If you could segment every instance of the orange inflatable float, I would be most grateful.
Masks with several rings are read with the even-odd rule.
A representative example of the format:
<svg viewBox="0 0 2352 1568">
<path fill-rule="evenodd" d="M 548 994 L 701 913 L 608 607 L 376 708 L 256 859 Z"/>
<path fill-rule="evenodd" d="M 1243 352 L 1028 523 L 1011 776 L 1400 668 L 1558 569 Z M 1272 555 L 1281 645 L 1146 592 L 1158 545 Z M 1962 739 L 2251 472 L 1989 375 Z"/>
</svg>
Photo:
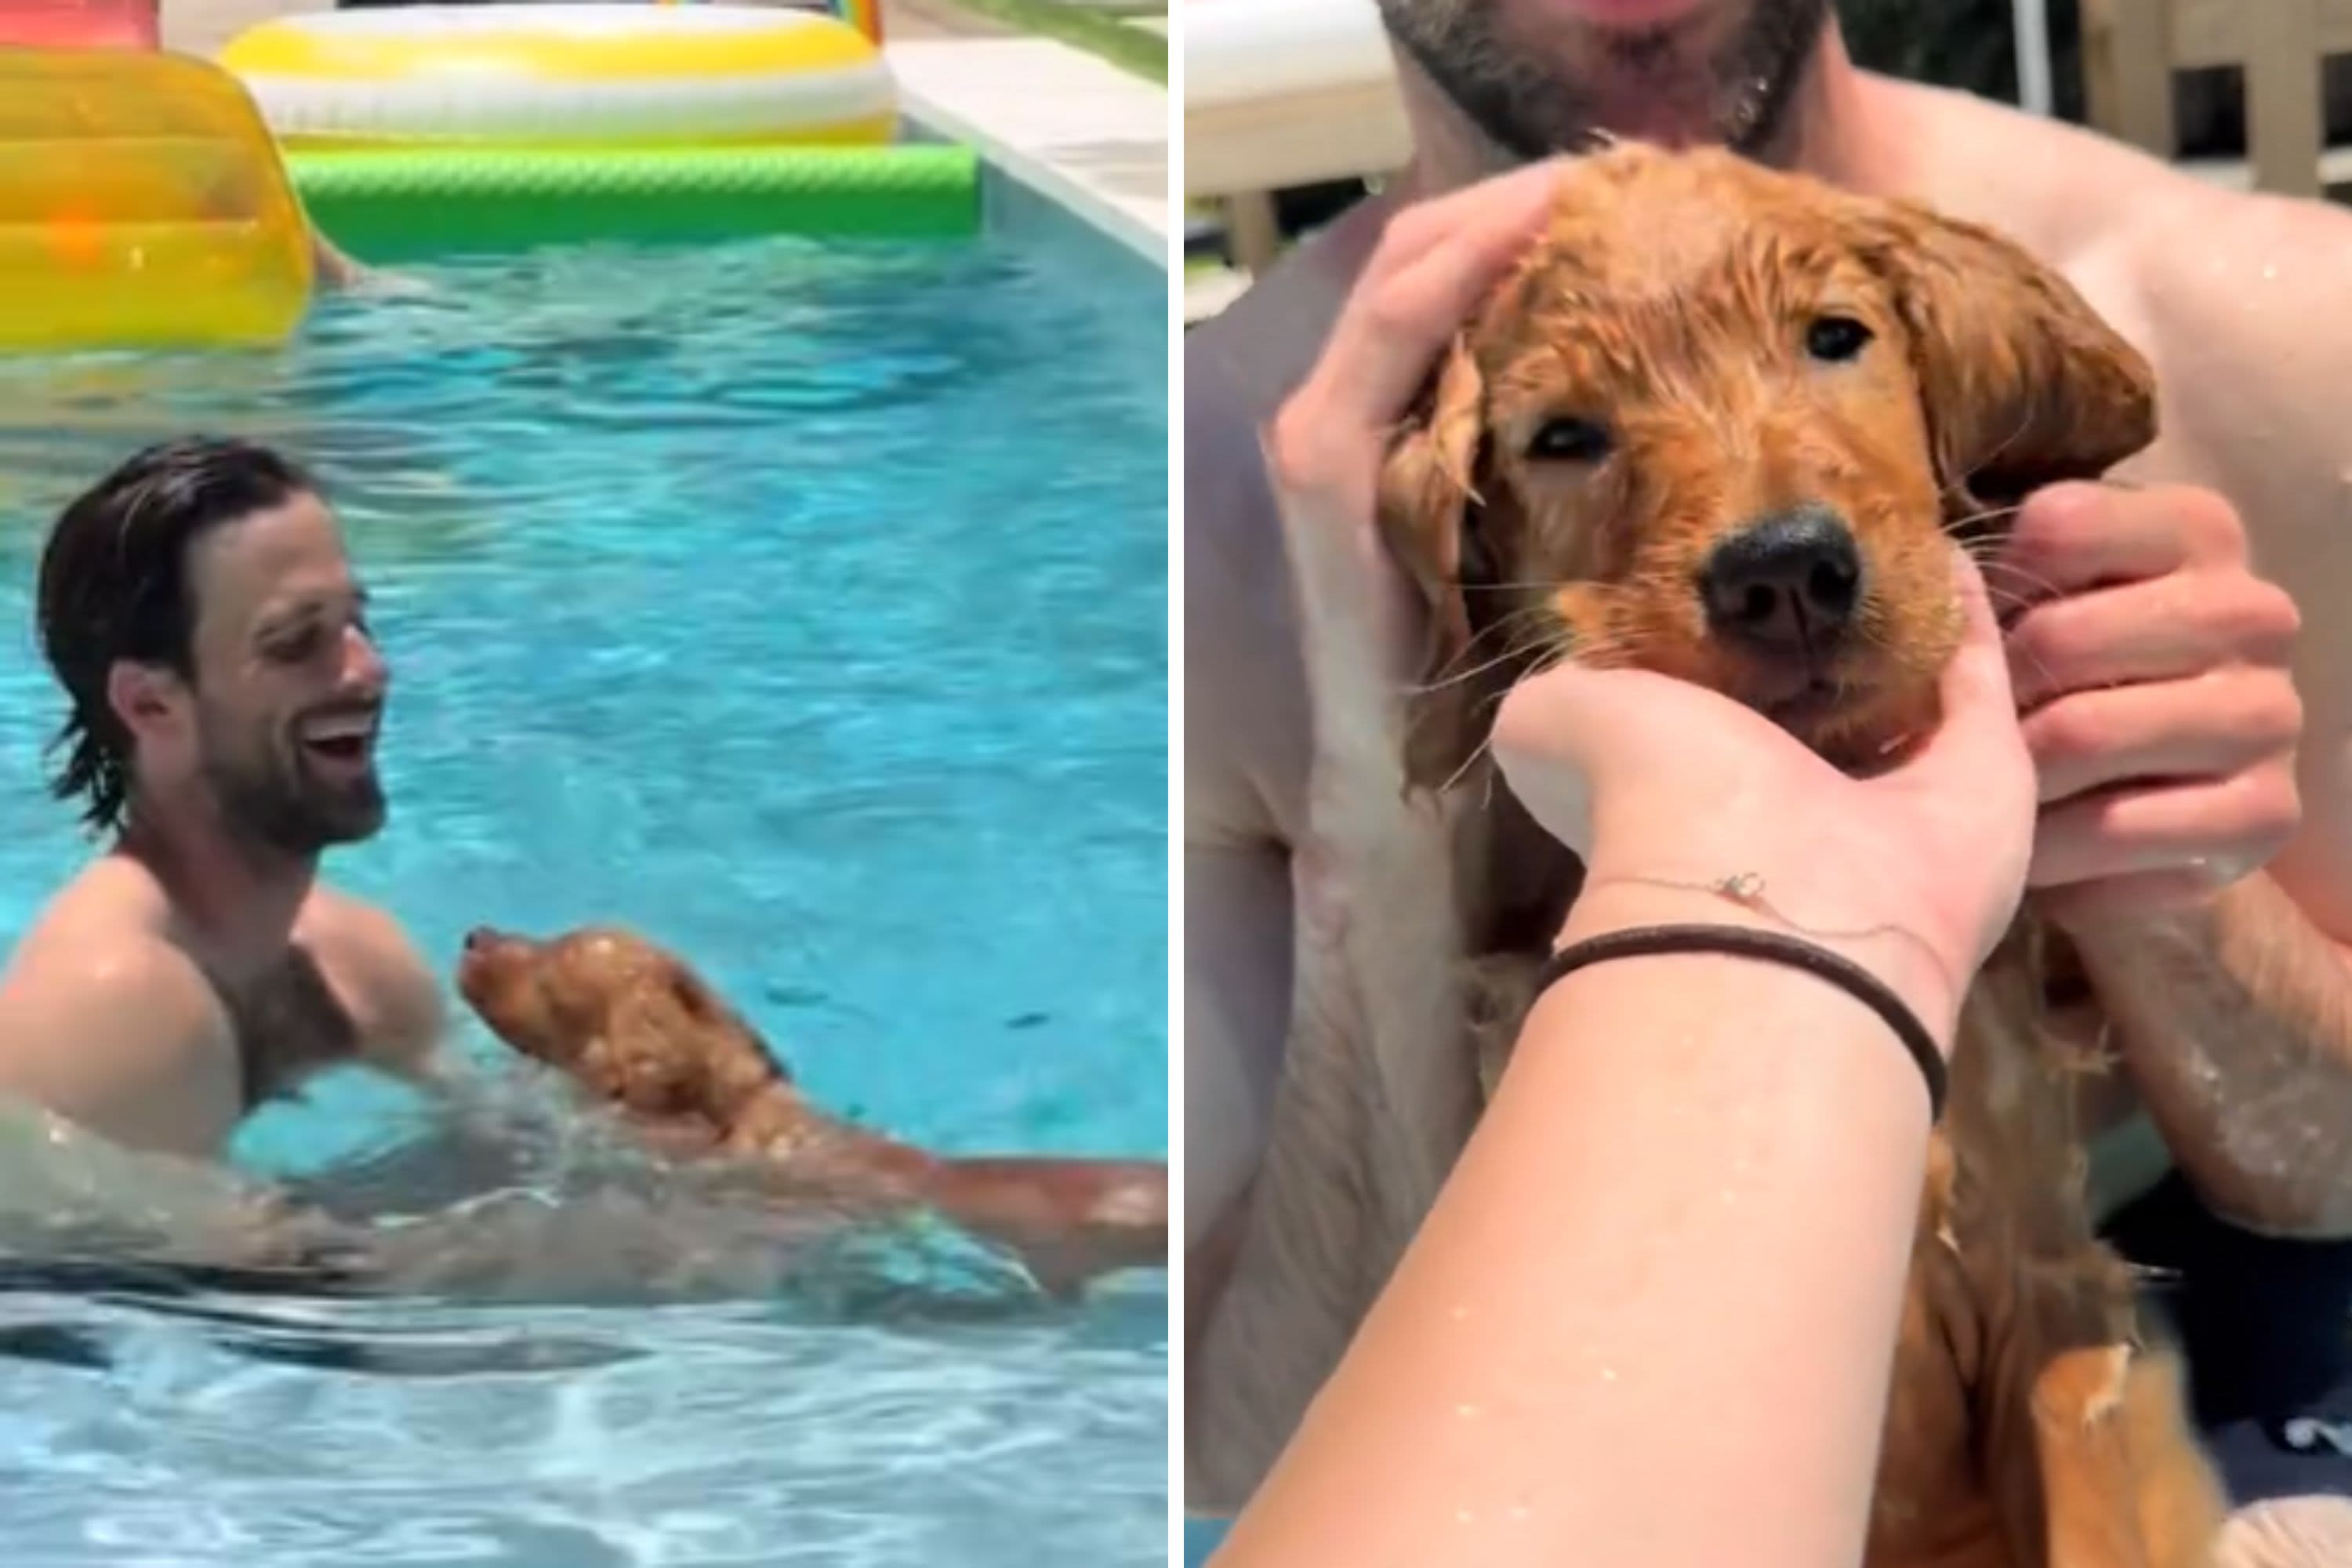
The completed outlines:
<svg viewBox="0 0 2352 1568">
<path fill-rule="evenodd" d="M 257 108 L 233 77 L 199 58 L 153 51 L 89 47 L 0 47 L 0 351 L 256 346 L 280 342 L 298 328 L 310 305 L 313 261 L 304 214 Z"/>
</svg>

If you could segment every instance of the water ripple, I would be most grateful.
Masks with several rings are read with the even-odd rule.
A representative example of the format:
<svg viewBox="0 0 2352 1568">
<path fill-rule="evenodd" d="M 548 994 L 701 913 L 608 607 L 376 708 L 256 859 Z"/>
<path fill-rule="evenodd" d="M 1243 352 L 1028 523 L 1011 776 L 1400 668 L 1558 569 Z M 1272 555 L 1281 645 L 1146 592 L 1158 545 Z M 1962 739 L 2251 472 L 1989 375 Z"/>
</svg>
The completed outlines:
<svg viewBox="0 0 2352 1568">
<path fill-rule="evenodd" d="M 74 1297 L 8 1300 L 1 1322 L 48 1314 L 106 1338 L 111 1371 L 30 1361 L 8 1369 L 11 1398 L 0 1420 L 0 1485 L 8 1500 L 5 1538 L 11 1564 L 265 1563 L 274 1567 L 446 1563 L 531 1568 L 824 1563 L 845 1568 L 906 1568 L 936 1563 L 1147 1563 L 1165 1553 L 1165 1343 L 1094 1344 L 1072 1323 L 927 1333 L 789 1324 L 735 1306 L 613 1313 L 533 1311 L 530 1334 L 607 1349 L 606 1359 L 425 1382 L 257 1363 L 171 1318 Z M 382 1309 L 320 1303 L 305 1311 L 311 1326 Z"/>
</svg>

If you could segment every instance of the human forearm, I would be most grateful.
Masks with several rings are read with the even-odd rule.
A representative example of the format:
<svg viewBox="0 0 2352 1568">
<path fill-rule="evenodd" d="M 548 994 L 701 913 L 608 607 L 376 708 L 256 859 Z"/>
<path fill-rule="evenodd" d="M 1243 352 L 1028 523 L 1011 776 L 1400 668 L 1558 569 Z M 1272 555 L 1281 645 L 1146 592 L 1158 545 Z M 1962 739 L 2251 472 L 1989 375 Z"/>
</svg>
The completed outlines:
<svg viewBox="0 0 2352 1568">
<path fill-rule="evenodd" d="M 1287 858 L 1276 850 L 1196 844 L 1185 847 L 1184 974 L 1185 1247 L 1201 1246 L 1239 1204 L 1258 1165 L 1284 1047 L 1290 1007 L 1292 916 Z"/>
<path fill-rule="evenodd" d="M 313 229 L 311 235 L 314 267 L 320 283 L 328 289 L 339 291 L 350 289 L 366 278 L 365 270 L 322 233 Z"/>
<path fill-rule="evenodd" d="M 1291 1447 L 1234 1531 L 1225 1565 L 1395 1561 L 1488 1565 L 1574 1562 L 1807 1568 L 1858 1561 L 1926 1143 L 1925 1100 L 1916 1070 L 1876 1018 L 1821 980 L 1745 960 L 1690 956 L 1616 961 L 1563 979 L 1537 1005 L 1496 1096 L 1427 1221 Z M 1693 1508 L 1692 1477 L 1704 1477 L 1707 1507 Z"/>
<path fill-rule="evenodd" d="M 2317 930 L 2274 881 L 2258 872 L 2195 910 L 2087 921 L 2074 938 L 2135 1086 L 2185 1173 L 2217 1212 L 2250 1229 L 2291 1234 L 2352 1234 L 2352 1146 L 2341 1131 L 2352 1122 L 2352 959 Z"/>
</svg>

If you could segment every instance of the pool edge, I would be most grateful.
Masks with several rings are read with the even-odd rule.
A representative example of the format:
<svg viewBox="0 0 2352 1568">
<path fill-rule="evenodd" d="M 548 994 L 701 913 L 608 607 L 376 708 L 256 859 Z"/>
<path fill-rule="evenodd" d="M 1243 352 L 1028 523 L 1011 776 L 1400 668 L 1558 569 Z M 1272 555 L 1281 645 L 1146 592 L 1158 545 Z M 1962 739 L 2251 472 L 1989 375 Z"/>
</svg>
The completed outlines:
<svg viewBox="0 0 2352 1568">
<path fill-rule="evenodd" d="M 1066 210 L 1166 272 L 1171 246 L 1168 199 L 1168 94 L 1158 87 L 1052 40 L 1025 37 L 924 40 L 888 44 L 885 51 L 899 86 L 901 116 L 929 132 L 969 143 L 995 170 Z M 1156 195 L 1119 188 L 1123 185 L 1157 188 Z"/>
</svg>

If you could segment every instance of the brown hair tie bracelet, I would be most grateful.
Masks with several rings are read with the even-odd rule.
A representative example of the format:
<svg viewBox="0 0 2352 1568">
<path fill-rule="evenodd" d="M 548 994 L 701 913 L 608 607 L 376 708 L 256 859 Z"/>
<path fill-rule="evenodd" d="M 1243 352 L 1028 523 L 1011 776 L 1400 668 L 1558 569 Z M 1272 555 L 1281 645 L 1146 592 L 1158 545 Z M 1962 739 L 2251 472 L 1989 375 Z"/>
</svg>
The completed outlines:
<svg viewBox="0 0 2352 1568">
<path fill-rule="evenodd" d="M 1817 944 L 1777 931 L 1737 925 L 1672 924 L 1623 929 L 1585 939 L 1557 951 L 1539 973 L 1538 993 L 1574 971 L 1613 958 L 1709 952 L 1766 960 L 1799 969 L 1843 989 L 1885 1021 L 1912 1058 L 1927 1083 L 1932 1122 L 1940 1121 L 1948 1091 L 1948 1069 L 1942 1052 L 1920 1019 L 1886 984 L 1860 965 Z"/>
</svg>

